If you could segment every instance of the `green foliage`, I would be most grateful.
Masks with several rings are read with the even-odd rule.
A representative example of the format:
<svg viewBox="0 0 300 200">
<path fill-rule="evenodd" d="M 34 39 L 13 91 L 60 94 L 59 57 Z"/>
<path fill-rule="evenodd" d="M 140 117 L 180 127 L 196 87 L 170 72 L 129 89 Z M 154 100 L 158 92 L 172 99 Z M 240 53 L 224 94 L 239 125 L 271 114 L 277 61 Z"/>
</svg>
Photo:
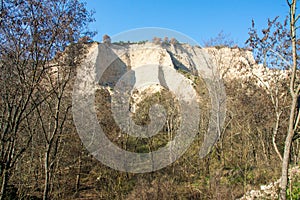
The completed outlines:
<svg viewBox="0 0 300 200">
<path fill-rule="evenodd" d="M 292 178 L 294 179 L 290 180 L 290 187 L 288 187 L 287 192 L 287 199 L 291 199 L 296 200 L 300 199 L 300 176 L 299 174 Z"/>
<path fill-rule="evenodd" d="M 125 42 L 123 41 L 113 42 L 113 44 L 123 46 L 133 44 L 137 44 L 141 45 L 146 43 L 149 41 L 147 40 L 142 40 L 140 41 L 129 41 Z"/>
</svg>

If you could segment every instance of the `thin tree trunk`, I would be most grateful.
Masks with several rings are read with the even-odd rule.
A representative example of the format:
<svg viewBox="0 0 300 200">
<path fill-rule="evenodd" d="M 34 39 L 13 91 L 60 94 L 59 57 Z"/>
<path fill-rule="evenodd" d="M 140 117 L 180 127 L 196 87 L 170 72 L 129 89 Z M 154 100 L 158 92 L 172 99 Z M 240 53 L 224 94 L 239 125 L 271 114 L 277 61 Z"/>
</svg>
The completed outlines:
<svg viewBox="0 0 300 200">
<path fill-rule="evenodd" d="M 295 119 L 297 104 L 299 89 L 299 84 L 296 88 L 295 83 L 296 85 L 297 60 L 297 56 L 296 39 L 296 20 L 295 16 L 296 8 L 296 0 L 292 0 L 292 2 L 287 1 L 288 4 L 290 8 L 290 13 L 289 11 L 290 19 L 290 32 L 292 43 L 292 55 L 293 63 L 291 71 L 292 72 L 289 87 L 290 85 L 290 91 L 292 99 L 291 108 L 289 118 L 289 125 L 286 139 L 285 144 L 283 159 L 282 166 L 282 170 L 280 186 L 281 190 L 280 191 L 280 199 L 282 200 L 286 200 L 286 193 L 288 182 L 288 172 L 290 155 L 292 140 L 294 135 L 295 127 L 296 127 L 298 122 L 295 122 Z"/>
<path fill-rule="evenodd" d="M 47 146 L 47 150 L 45 154 L 44 162 L 45 174 L 44 187 L 43 196 L 43 200 L 47 200 L 48 199 L 49 187 L 50 174 L 49 169 L 49 154 L 48 149 L 49 149 Z"/>
<path fill-rule="evenodd" d="M 80 185 L 81 171 L 81 151 L 78 158 L 78 163 L 79 167 L 78 165 L 78 170 L 76 178 L 76 193 L 80 192 L 79 191 Z"/>
<path fill-rule="evenodd" d="M 284 153 L 283 157 L 282 168 L 281 181 L 280 185 L 281 189 L 280 194 L 280 199 L 285 200 L 286 200 L 286 193 L 288 182 L 288 173 L 289 163 L 290 153 L 292 141 L 294 134 L 294 121 L 295 109 L 297 102 L 297 98 L 294 98 L 292 104 L 290 114 L 289 126 L 287 135 L 285 143 Z"/>
<path fill-rule="evenodd" d="M 276 142 L 276 138 L 278 131 L 280 116 L 280 114 L 276 114 L 276 119 L 275 126 L 273 132 L 272 140 L 273 146 L 275 150 L 275 151 L 277 154 L 280 160 L 282 161 L 282 156 L 278 149 Z"/>
<path fill-rule="evenodd" d="M 5 192 L 7 187 L 8 173 L 6 169 L 4 169 L 3 172 L 2 178 L 2 182 L 0 194 L 0 200 L 3 200 L 5 197 Z"/>
</svg>

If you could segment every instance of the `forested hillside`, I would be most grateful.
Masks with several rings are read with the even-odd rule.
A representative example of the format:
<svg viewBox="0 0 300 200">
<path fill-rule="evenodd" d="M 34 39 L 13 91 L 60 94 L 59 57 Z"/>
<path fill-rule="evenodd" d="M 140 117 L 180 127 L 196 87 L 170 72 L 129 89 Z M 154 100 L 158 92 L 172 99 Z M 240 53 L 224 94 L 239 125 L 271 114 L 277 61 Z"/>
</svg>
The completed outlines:
<svg viewBox="0 0 300 200">
<path fill-rule="evenodd" d="M 296 1 L 288 2 L 290 10 L 289 21 L 279 22 L 277 18 L 268 21 L 268 27 L 258 33 L 254 21 L 249 31 L 249 37 L 244 48 L 226 43 L 204 47 L 181 42 L 175 38 L 161 38 L 154 36 L 152 41 L 125 41 L 113 42 L 107 34 L 101 42 L 92 41 L 94 33 L 89 31 L 87 25 L 94 20 L 92 14 L 81 1 L 47 0 L 16 0 L 12 1 L 1 1 L 0 32 L 0 199 L 138 199 L 247 199 L 258 198 L 272 199 L 283 198 L 299 199 L 300 195 L 299 155 L 300 151 L 299 136 L 299 87 L 298 54 L 299 43 L 296 32 Z M 81 92 L 85 94 L 92 94 L 93 106 L 88 112 L 94 113 L 107 139 L 120 149 L 141 154 L 160 150 L 169 147 L 169 166 L 150 169 L 117 170 L 102 163 L 99 158 L 115 152 L 91 151 L 91 145 L 98 144 L 99 135 L 94 135 L 89 132 L 85 135 L 80 132 L 75 113 L 79 108 L 74 94 L 78 88 L 85 88 L 90 83 L 94 84 L 91 90 Z M 199 109 L 194 120 L 198 123 L 192 143 L 181 156 L 172 156 L 177 147 L 188 142 L 171 143 L 176 139 L 181 126 L 184 122 L 182 112 L 186 111 L 186 115 L 193 116 L 195 110 L 184 110 L 181 101 L 166 83 L 175 80 L 174 85 L 181 79 L 171 78 L 174 74 L 185 80 L 186 88 L 180 89 L 189 93 L 191 88 L 195 93 L 193 101 L 184 102 Z M 163 125 L 157 134 L 146 137 L 141 133 L 137 136 L 128 135 L 119 125 L 115 115 L 123 115 L 124 108 L 135 127 L 147 126 L 157 119 Z M 149 80 L 150 84 L 132 90 L 129 97 L 125 100 L 129 102 L 128 107 L 115 107 L 114 96 L 119 94 L 118 82 L 127 73 L 143 75 L 126 80 L 130 87 L 134 81 Z M 110 65 L 99 76 L 99 71 L 89 71 L 89 67 L 106 62 Z M 99 127 L 89 125 L 88 117 L 80 124 L 88 131 Z M 154 65 L 153 71 L 148 65 L 147 70 L 139 71 L 140 67 L 149 64 Z M 153 115 L 153 108 L 162 111 L 160 116 Z M 96 138 L 87 144 L 89 134 Z M 201 68 L 203 64 L 217 68 Z M 215 117 L 213 111 L 220 111 L 219 116 Z M 211 121 L 219 127 L 212 129 Z M 117 56 L 110 64 L 110 56 Z M 95 83 L 90 77 L 99 78 Z M 209 140 L 209 146 L 202 145 Z M 256 192 L 260 189 L 267 192 Z M 222 94 L 217 96 L 219 90 Z"/>
</svg>

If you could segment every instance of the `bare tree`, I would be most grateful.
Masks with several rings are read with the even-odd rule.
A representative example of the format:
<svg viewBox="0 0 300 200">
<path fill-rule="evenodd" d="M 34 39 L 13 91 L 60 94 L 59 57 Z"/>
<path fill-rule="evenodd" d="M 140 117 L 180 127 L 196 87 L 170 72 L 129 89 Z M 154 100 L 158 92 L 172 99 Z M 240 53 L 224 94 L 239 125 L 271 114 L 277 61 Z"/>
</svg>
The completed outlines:
<svg viewBox="0 0 300 200">
<path fill-rule="evenodd" d="M 290 160 L 292 143 L 294 135 L 299 123 L 300 114 L 297 110 L 297 104 L 300 88 L 297 72 L 298 59 L 297 56 L 297 36 L 296 31 L 297 27 L 296 24 L 299 14 L 296 18 L 296 0 L 291 1 L 287 0 L 287 3 L 289 7 L 289 25 L 286 21 L 283 25 L 276 21 L 277 17 L 273 21 L 269 20 L 267 29 L 262 30 L 263 37 L 259 37 L 257 33 L 253 28 L 250 32 L 250 37 L 248 41 L 251 47 L 256 51 L 260 51 L 259 57 L 257 57 L 259 61 L 262 61 L 265 66 L 270 67 L 276 65 L 277 69 L 288 69 L 289 73 L 288 75 L 289 81 L 288 88 L 289 86 L 290 102 L 290 109 L 288 127 L 287 133 L 285 137 L 284 150 L 282 158 L 282 167 L 280 189 L 280 199 L 286 200 L 286 193 L 288 182 L 288 172 Z M 280 158 L 282 156 L 276 147 L 275 140 L 279 123 L 280 116 L 284 108 L 280 107 L 279 103 L 284 101 L 285 98 L 281 99 L 282 94 L 278 92 L 278 88 L 275 87 L 275 90 L 269 92 L 275 110 L 276 116 L 273 138 L 273 144 Z M 279 58 L 275 63 L 273 59 L 275 53 L 275 57 Z M 252 26 L 254 26 L 254 21 Z"/>
<path fill-rule="evenodd" d="M 246 42 L 250 47 L 254 49 L 255 59 L 262 67 L 260 67 L 260 71 L 257 71 L 257 63 L 248 62 L 251 67 L 251 72 L 257 81 L 258 84 L 267 92 L 268 96 L 273 108 L 274 114 L 274 121 L 273 128 L 272 143 L 276 153 L 282 162 L 282 154 L 278 148 L 276 140 L 282 119 L 282 114 L 286 109 L 288 101 L 288 86 L 286 83 L 286 79 L 288 76 L 286 69 L 290 68 L 288 60 L 290 56 L 290 52 L 286 49 L 282 49 L 282 46 L 288 46 L 289 40 L 289 34 L 286 20 L 283 24 L 278 21 L 278 16 L 273 20 L 268 20 L 268 27 L 262 31 L 263 35 L 260 37 L 257 32 L 254 26 L 254 22 L 252 23 L 252 27 L 249 32 L 250 38 Z"/>
<path fill-rule="evenodd" d="M 280 188 L 281 186 L 280 197 L 282 200 L 286 200 L 286 193 L 288 181 L 288 174 L 290 155 L 292 142 L 294 135 L 299 123 L 300 114 L 297 110 L 297 106 L 300 88 L 299 79 L 297 74 L 298 68 L 297 42 L 297 36 L 296 31 L 298 27 L 296 25 L 298 19 L 299 19 L 300 15 L 296 15 L 296 8 L 297 0 L 291 0 L 293 1 L 286 0 L 289 7 L 290 29 L 291 44 L 292 52 L 291 76 L 289 85 L 290 89 L 290 93 L 292 101 L 291 102 L 290 109 L 289 122 L 287 134 L 285 142 L 284 154 L 283 155 L 282 170 Z"/>
<path fill-rule="evenodd" d="M 58 152 L 60 149 L 61 144 L 62 136 L 70 109 L 71 107 L 71 103 L 67 101 L 67 91 L 70 81 L 74 71 L 74 67 L 64 66 L 60 65 L 54 68 L 58 69 L 53 73 L 47 73 L 47 77 L 41 90 L 41 95 L 51 94 L 36 110 L 40 124 L 40 130 L 41 130 L 44 143 L 44 148 L 42 148 L 44 152 L 44 176 L 45 174 L 43 199 L 48 199 L 49 195 L 50 184 L 52 179 L 52 176 L 56 162 L 59 159 Z"/>
<path fill-rule="evenodd" d="M 233 41 L 235 40 L 230 39 L 230 34 L 225 34 L 224 31 L 220 31 L 216 37 L 211 38 L 207 41 L 204 42 L 204 46 L 207 47 L 232 47 L 237 43 Z"/>
<path fill-rule="evenodd" d="M 154 37 L 152 40 L 153 43 L 155 44 L 159 44 L 160 45 L 162 41 L 162 39 L 158 37 Z"/>
<path fill-rule="evenodd" d="M 177 39 L 173 38 L 170 39 L 170 44 L 171 44 L 175 45 L 179 43 Z"/>
<path fill-rule="evenodd" d="M 103 40 L 102 38 L 103 43 L 107 44 L 111 44 L 111 39 L 109 35 L 105 34 L 104 36 L 103 34 Z"/>
<path fill-rule="evenodd" d="M 85 32 L 87 23 L 92 20 L 91 15 L 86 9 L 83 3 L 76 1 L 52 1 L 48 0 L 44 1 L 30 0 L 19 1 L 14 0 L 12 1 L 3 1 L 1 5 L 0 37 L 1 41 L 0 48 L 0 85 L 1 89 L 0 94 L 0 131 L 1 135 L 0 152 L 0 163 L 1 161 L 0 173 L 2 182 L 1 184 L 0 199 L 4 199 L 6 189 L 10 175 L 13 171 L 16 164 L 26 150 L 32 138 L 35 131 L 29 131 L 36 121 L 30 119 L 34 112 L 48 99 L 50 94 L 53 94 L 54 90 L 44 94 L 40 89 L 43 85 L 48 72 L 52 70 L 49 63 L 57 53 L 63 51 L 66 46 L 77 41 L 82 36 L 91 33 Z"/>
</svg>

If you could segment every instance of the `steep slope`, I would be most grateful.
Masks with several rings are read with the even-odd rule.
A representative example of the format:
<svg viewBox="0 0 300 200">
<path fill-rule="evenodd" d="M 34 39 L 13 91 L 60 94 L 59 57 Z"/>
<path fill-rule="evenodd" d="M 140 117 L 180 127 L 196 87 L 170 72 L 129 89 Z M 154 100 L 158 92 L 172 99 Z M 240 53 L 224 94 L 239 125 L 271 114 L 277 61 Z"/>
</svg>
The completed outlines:
<svg viewBox="0 0 300 200">
<path fill-rule="evenodd" d="M 186 44 L 166 45 L 158 45 L 151 43 L 143 44 L 128 44 L 122 45 L 112 44 L 105 46 L 107 44 L 100 44 L 101 51 L 105 52 L 105 48 L 109 49 L 113 54 L 111 58 L 106 57 L 109 61 L 105 61 L 108 66 L 99 82 L 99 88 L 107 90 L 112 94 L 115 92 L 114 88 L 121 77 L 130 69 L 137 71 L 139 68 L 149 64 L 163 66 L 172 70 L 176 70 L 182 74 L 188 79 L 191 86 L 195 87 L 195 77 L 208 75 L 213 79 L 213 75 L 223 78 L 224 82 L 235 82 L 241 85 L 248 89 L 248 85 L 254 85 L 265 90 L 267 90 L 280 79 L 285 79 L 288 74 L 288 71 L 266 69 L 261 65 L 256 64 L 251 52 L 246 50 L 235 48 L 206 48 L 194 47 Z M 146 73 L 142 74 L 136 82 L 143 81 L 149 82 L 151 84 L 136 88 L 132 94 L 130 112 L 133 114 L 139 113 L 139 105 L 146 99 L 162 91 L 162 87 L 156 84 L 162 82 L 159 70 L 156 67 L 155 70 L 146 70 Z M 251 105 L 250 101 L 252 92 L 243 96 L 241 100 L 241 107 L 237 107 L 234 101 L 231 106 L 238 109 L 235 112 L 235 120 L 242 117 L 237 114 L 247 104 Z M 254 124 L 251 133 L 255 138 L 262 132 L 256 133 L 257 124 L 262 123 L 259 114 L 255 109 L 258 109 L 253 106 L 253 114 L 248 107 L 245 108 L 249 116 L 255 114 L 258 122 Z M 206 62 L 210 62 L 215 64 L 218 68 L 219 74 L 215 71 L 208 68 L 201 69 L 202 64 Z M 232 138 L 240 137 L 240 131 L 234 130 L 234 124 L 225 137 Z M 95 43 L 90 50 L 92 52 L 87 56 L 92 59 L 96 55 L 92 55 L 94 49 L 99 49 L 99 45 Z M 243 88 L 236 91 L 234 86 L 229 93 L 246 93 Z M 210 54 L 210 60 L 206 60 L 201 57 L 196 57 L 206 53 Z M 236 121 L 242 131 L 246 125 L 238 123 L 242 122 Z M 223 166 L 225 171 L 228 169 L 224 168 L 228 167 L 230 172 L 236 172 L 229 166 Z M 252 125 L 253 118 L 250 118 L 248 126 Z M 259 95 L 263 96 L 267 93 L 259 91 Z M 117 140 L 121 141 L 123 136 L 120 134 Z M 262 128 L 257 131 L 263 130 L 263 134 L 268 133 Z M 241 97 L 231 95 L 232 99 Z M 250 127 L 246 134 L 250 134 Z M 266 115 L 272 116 L 269 111 Z M 269 101 L 261 99 L 264 103 Z M 227 140 L 229 146 L 233 145 Z M 126 148 L 131 149 L 130 144 Z M 264 152 L 261 149 L 256 152 Z M 202 94 L 198 92 L 199 98 Z M 168 75 L 166 72 L 162 75 Z M 239 144 L 240 140 L 235 143 Z M 222 173 L 223 169 L 219 168 Z M 244 150 L 246 147 L 242 147 Z M 257 143 L 256 139 L 254 142 Z"/>
</svg>

